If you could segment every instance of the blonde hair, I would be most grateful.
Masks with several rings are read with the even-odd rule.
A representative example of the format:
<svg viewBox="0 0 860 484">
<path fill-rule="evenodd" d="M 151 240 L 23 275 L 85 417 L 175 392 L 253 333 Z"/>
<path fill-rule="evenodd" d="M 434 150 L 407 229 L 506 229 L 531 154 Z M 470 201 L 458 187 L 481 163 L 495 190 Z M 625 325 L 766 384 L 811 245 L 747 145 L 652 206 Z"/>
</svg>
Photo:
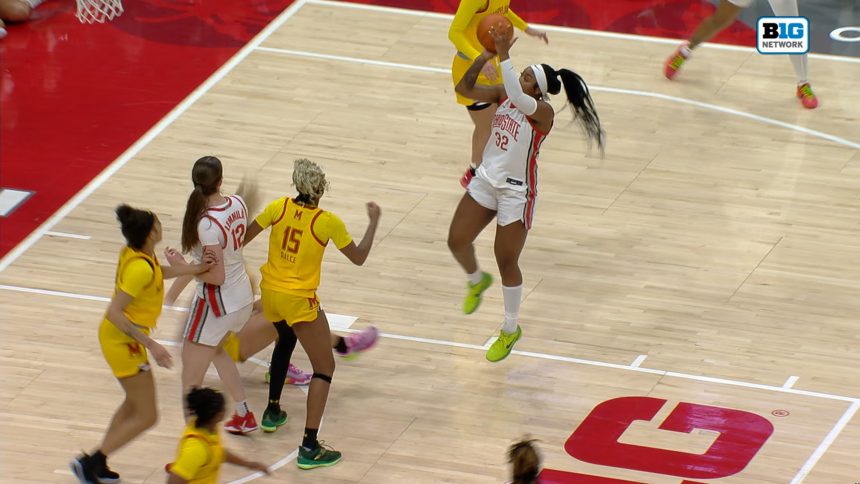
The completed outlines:
<svg viewBox="0 0 860 484">
<path fill-rule="evenodd" d="M 531 484 L 537 481 L 538 475 L 540 474 L 541 458 L 534 444 L 537 440 L 526 437 L 524 439 L 511 445 L 508 451 L 508 458 L 513 467 L 513 484 Z"/>
<path fill-rule="evenodd" d="M 305 158 L 301 158 L 294 161 L 294 168 L 292 176 L 293 183 L 300 195 L 305 195 L 314 200 L 319 200 L 329 186 L 322 169 L 315 163 Z"/>
</svg>

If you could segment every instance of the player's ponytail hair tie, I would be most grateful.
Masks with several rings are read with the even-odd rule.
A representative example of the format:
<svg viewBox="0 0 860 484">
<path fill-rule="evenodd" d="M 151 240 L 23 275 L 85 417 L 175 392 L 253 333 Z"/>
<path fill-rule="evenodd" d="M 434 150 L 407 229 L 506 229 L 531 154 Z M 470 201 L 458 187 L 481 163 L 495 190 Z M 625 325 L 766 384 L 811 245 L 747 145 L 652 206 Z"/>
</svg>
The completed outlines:
<svg viewBox="0 0 860 484">
<path fill-rule="evenodd" d="M 137 250 L 141 250 L 145 244 L 153 227 L 155 221 L 155 217 L 153 213 L 149 211 L 134 208 L 126 204 L 122 204 L 116 207 L 115 211 L 117 218 L 121 225 L 121 230 L 126 240 L 127 245 Z"/>
<path fill-rule="evenodd" d="M 534 64 L 530 66 L 532 70 L 535 77 L 541 93 L 542 100 L 549 101 L 548 90 L 548 83 L 547 76 L 544 69 L 542 65 L 538 64 Z"/>
<path fill-rule="evenodd" d="M 574 116 L 574 121 L 578 123 L 583 130 L 589 143 L 595 143 L 602 157 L 604 153 L 605 143 L 605 134 L 585 80 L 575 72 L 567 69 L 561 69 L 557 71 L 547 64 L 541 64 L 547 80 L 547 92 L 554 95 L 560 93 L 563 84 L 568 104 Z"/>
<path fill-rule="evenodd" d="M 186 209 L 183 219 L 181 243 L 183 252 L 188 252 L 199 243 L 199 237 L 197 226 L 200 219 L 207 207 L 207 197 L 218 192 L 223 175 L 221 160 L 214 156 L 204 156 L 194 163 L 191 176 L 194 187 L 187 200 Z"/>
</svg>

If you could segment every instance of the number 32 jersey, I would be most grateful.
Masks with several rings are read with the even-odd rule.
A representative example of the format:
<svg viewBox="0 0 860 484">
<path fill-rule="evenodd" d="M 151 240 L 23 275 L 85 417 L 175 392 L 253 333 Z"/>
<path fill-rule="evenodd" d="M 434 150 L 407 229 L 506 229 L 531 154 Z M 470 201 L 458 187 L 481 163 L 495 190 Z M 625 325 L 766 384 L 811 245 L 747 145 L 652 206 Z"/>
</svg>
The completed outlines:
<svg viewBox="0 0 860 484">
<path fill-rule="evenodd" d="M 261 268 L 262 277 L 261 288 L 310 298 L 314 296 L 320 282 L 322 260 L 325 249 L 330 239 L 339 250 L 350 244 L 352 240 L 342 220 L 332 213 L 316 207 L 305 207 L 286 196 L 269 204 L 255 220 L 264 229 L 271 226 L 269 238 L 268 260 Z"/>
<path fill-rule="evenodd" d="M 541 145 L 548 133 L 542 133 L 536 129 L 526 115 L 515 107 L 507 97 L 497 108 L 493 122 L 490 138 L 483 152 L 481 164 L 477 170 L 476 175 L 498 189 L 509 189 L 533 193 L 537 192 L 537 159 Z"/>
<path fill-rule="evenodd" d="M 250 281 L 245 269 L 242 248 L 247 222 L 247 208 L 242 198 L 236 195 L 226 196 L 227 201 L 221 205 L 210 207 L 206 210 L 198 223 L 198 234 L 200 242 L 192 251 L 195 260 L 200 262 L 202 255 L 202 247 L 217 245 L 222 248 L 225 273 L 224 283 L 219 286 L 205 283 L 198 280 L 197 289 L 198 297 L 205 299 L 216 317 L 221 317 L 253 303 L 253 294 Z"/>
</svg>

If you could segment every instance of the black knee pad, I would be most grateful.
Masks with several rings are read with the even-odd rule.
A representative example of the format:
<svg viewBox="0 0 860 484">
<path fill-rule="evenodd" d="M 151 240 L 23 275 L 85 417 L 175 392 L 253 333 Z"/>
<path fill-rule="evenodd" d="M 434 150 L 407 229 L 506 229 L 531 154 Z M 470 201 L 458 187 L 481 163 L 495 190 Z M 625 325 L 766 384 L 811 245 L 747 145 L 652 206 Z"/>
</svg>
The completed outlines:
<svg viewBox="0 0 860 484">
<path fill-rule="evenodd" d="M 320 373 L 313 373 L 312 379 L 317 378 L 327 382 L 330 384 L 332 383 L 332 378 L 331 376 Z"/>
</svg>

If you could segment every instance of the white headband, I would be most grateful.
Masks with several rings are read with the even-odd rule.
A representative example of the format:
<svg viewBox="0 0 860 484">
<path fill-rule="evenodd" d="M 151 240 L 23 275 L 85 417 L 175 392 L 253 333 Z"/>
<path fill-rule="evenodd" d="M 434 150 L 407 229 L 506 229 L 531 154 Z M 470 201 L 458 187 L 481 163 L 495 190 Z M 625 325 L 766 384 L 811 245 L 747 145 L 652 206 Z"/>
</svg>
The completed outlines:
<svg viewBox="0 0 860 484">
<path fill-rule="evenodd" d="M 543 101 L 549 101 L 549 97 L 547 91 L 547 80 L 545 72 L 542 66 L 538 64 L 534 64 L 530 66 L 533 72 L 538 84 L 542 97 Z"/>
</svg>

